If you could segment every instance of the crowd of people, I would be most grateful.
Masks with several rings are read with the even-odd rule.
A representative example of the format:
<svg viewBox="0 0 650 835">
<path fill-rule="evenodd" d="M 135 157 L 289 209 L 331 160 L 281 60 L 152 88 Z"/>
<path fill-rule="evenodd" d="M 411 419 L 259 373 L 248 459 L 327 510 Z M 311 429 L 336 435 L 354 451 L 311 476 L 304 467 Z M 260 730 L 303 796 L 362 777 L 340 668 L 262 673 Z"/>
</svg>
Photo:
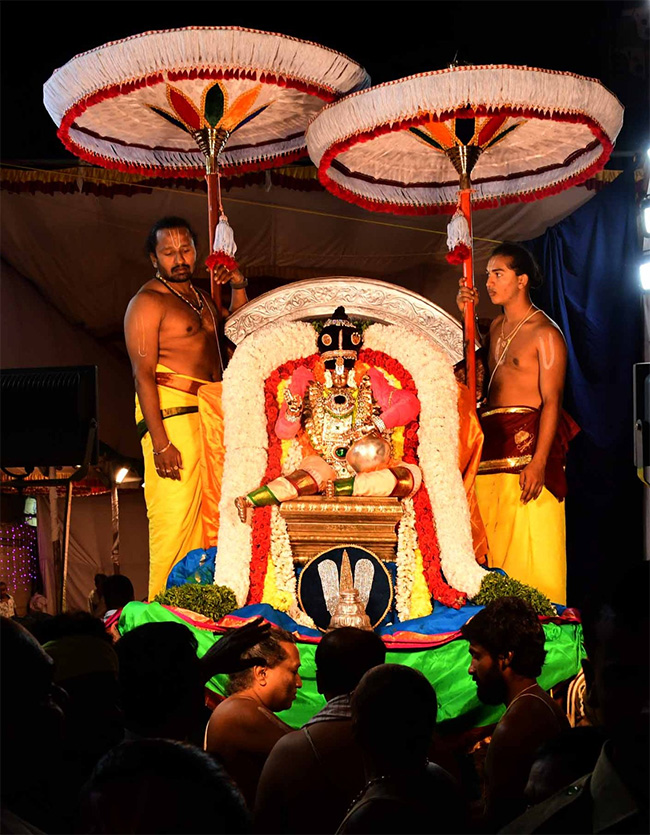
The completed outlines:
<svg viewBox="0 0 650 835">
<path fill-rule="evenodd" d="M 180 622 L 147 623 L 121 635 L 91 612 L 68 613 L 22 625 L 13 617 L 2 617 L 2 831 L 8 833 L 281 833 L 590 832 L 643 833 L 648 831 L 648 563 L 644 561 L 589 601 L 583 610 L 588 723 L 570 728 L 565 712 L 537 683 L 545 659 L 543 627 L 530 606 L 516 598 L 497 598 L 466 623 L 458 640 L 468 641 L 468 670 L 482 702 L 506 707 L 491 735 L 483 763 L 461 744 L 443 759 L 436 690 L 424 674 L 404 664 L 386 663 L 385 645 L 376 633 L 347 627 L 324 633 L 315 652 L 317 687 L 325 705 L 300 729 L 291 728 L 276 714 L 290 707 L 300 687 L 300 648 L 293 635 L 258 618 L 226 633 L 199 659 L 194 634 Z M 212 711 L 206 707 L 206 683 L 217 673 L 228 673 L 229 693 Z"/>
</svg>

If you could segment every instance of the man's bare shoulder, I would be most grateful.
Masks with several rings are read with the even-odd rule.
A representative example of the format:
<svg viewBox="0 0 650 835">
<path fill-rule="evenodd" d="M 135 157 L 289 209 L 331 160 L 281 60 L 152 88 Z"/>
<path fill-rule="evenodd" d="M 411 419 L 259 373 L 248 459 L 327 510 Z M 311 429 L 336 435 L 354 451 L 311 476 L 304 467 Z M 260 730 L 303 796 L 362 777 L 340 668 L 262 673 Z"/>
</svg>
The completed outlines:
<svg viewBox="0 0 650 835">
<path fill-rule="evenodd" d="M 541 335 L 549 334 L 554 338 L 558 338 L 564 341 L 564 337 L 561 329 L 557 323 L 548 316 L 545 312 L 540 310 L 538 315 L 537 315 L 531 320 L 533 324 L 535 333 Z"/>
<path fill-rule="evenodd" d="M 137 310 L 140 313 L 162 313 L 165 307 L 165 300 L 168 295 L 164 290 L 159 289 L 159 282 L 154 280 L 150 280 L 141 287 L 138 291 L 131 299 L 127 307 L 126 314 L 132 313 Z"/>
<path fill-rule="evenodd" d="M 277 741 L 272 750 L 271 755 L 275 759 L 290 760 L 300 754 L 310 750 L 309 744 L 303 731 L 301 730 L 295 730 L 284 735 Z"/>
<path fill-rule="evenodd" d="M 235 698 L 231 696 L 226 699 L 217 706 L 213 712 L 210 722 L 221 723 L 226 723 L 235 719 L 239 721 L 245 720 L 258 721 L 259 714 L 258 703 L 250 699 Z"/>
<path fill-rule="evenodd" d="M 144 298 L 159 301 L 170 295 L 169 292 L 157 279 L 150 279 L 138 290 L 133 299 Z"/>
<path fill-rule="evenodd" d="M 555 732 L 563 728 L 562 715 L 553 701 L 546 693 L 530 695 L 525 695 L 515 701 L 498 724 L 491 740 L 498 745 L 503 744 L 509 745 L 513 739 L 524 739 L 530 736 L 546 735 L 549 730 Z"/>
</svg>

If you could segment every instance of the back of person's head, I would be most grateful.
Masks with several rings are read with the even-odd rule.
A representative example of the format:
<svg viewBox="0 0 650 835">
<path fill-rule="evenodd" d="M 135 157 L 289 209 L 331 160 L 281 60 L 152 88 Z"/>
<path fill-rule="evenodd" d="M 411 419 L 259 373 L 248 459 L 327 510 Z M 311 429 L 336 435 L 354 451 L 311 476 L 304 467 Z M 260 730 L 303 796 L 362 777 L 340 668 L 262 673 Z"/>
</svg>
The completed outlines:
<svg viewBox="0 0 650 835">
<path fill-rule="evenodd" d="M 222 768 L 206 753 L 190 745 L 163 739 L 145 739 L 124 742 L 107 753 L 99 762 L 82 792 L 77 830 L 87 834 L 132 833 L 239 833 L 248 832 L 250 827 L 248 813 L 240 793 Z"/>
<path fill-rule="evenodd" d="M 538 804 L 572 782 L 593 771 L 604 741 L 604 735 L 600 729 L 592 726 L 580 726 L 566 731 L 541 745 L 536 752 L 525 791 L 526 799 L 530 805 Z"/>
<path fill-rule="evenodd" d="M 118 657 L 102 622 L 84 612 L 55 616 L 55 628 L 50 632 L 56 635 L 43 643 L 43 648 L 54 661 L 53 680 L 69 695 L 66 707 L 66 729 L 68 753 L 77 763 L 76 768 L 83 771 L 81 780 L 86 777 L 99 756 L 123 738 L 122 716 L 118 706 Z"/>
<path fill-rule="evenodd" d="M 202 702 L 203 687 L 200 666 L 197 656 L 197 639 L 184 624 L 173 622 L 156 622 L 141 625 L 123 635 L 115 645 L 119 661 L 119 680 L 120 696 L 126 726 L 147 736 L 166 735 L 163 731 L 172 722 L 182 721 L 184 715 L 200 706 Z"/>
<path fill-rule="evenodd" d="M 34 771 L 34 753 L 42 749 L 48 755 L 60 747 L 63 731 L 63 714 L 53 699 L 53 662 L 31 634 L 12 619 L 2 617 L 0 625 L 0 641 L 2 650 L 0 654 L 0 723 L 2 743 L 0 749 L 2 760 L 2 793 L 4 798 L 25 781 L 27 772 Z"/>
<path fill-rule="evenodd" d="M 510 660 L 510 669 L 519 675 L 535 679 L 540 675 L 546 655 L 544 648 L 545 637 L 543 628 L 533 608 L 524 600 L 514 597 L 501 597 L 491 602 L 461 627 L 461 635 L 472 644 L 479 645 L 488 651 L 494 660 L 512 653 Z"/>
<path fill-rule="evenodd" d="M 72 611 L 58 614 L 49 619 L 39 628 L 38 637 L 42 644 L 66 637 L 78 636 L 93 637 L 110 644 L 112 640 L 106 631 L 103 621 L 84 611 Z"/>
<path fill-rule="evenodd" d="M 92 674 L 104 674 L 113 679 L 117 679 L 118 662 L 111 638 L 106 631 L 102 621 L 85 612 L 62 613 L 53 617 L 40 629 L 40 635 L 43 647 L 54 661 L 54 681 L 65 688 L 65 681 L 79 677 L 86 677 Z"/>
<path fill-rule="evenodd" d="M 29 631 L 10 618 L 2 617 L 0 631 L 2 650 L 0 657 L 2 704 L 1 718 L 4 727 L 5 722 L 14 724 L 17 715 L 23 716 L 46 702 L 50 695 L 53 681 L 53 662 Z"/>
<path fill-rule="evenodd" d="M 437 718 L 437 698 L 434 688 L 422 673 L 405 665 L 395 664 L 383 664 L 368 671 L 362 678 L 352 696 L 352 717 L 355 736 L 361 748 L 376 762 L 392 762 L 405 764 L 423 764 L 431 744 Z"/>
<path fill-rule="evenodd" d="M 102 595 L 102 589 L 103 585 L 108 578 L 106 574 L 102 573 L 97 573 L 94 578 L 94 585 L 98 592 Z"/>
<path fill-rule="evenodd" d="M 585 650 L 591 661 L 606 647 L 605 634 L 609 625 L 633 633 L 645 632 L 641 628 L 648 622 L 650 603 L 650 562 L 643 560 L 618 573 L 613 571 L 607 573 L 607 578 L 600 578 L 596 586 L 591 589 L 581 610 L 581 620 Z"/>
<path fill-rule="evenodd" d="M 609 738 L 647 773 L 648 769 L 650 678 L 650 565 L 646 560 L 640 562 L 621 572 L 612 571 L 607 582 L 601 581 L 586 600 L 581 613 L 584 642 L 587 657 L 583 662 L 589 704 L 604 727 Z"/>
<path fill-rule="evenodd" d="M 296 644 L 295 639 L 292 634 L 278 627 L 273 627 L 266 638 L 241 654 L 241 659 L 259 658 L 264 659 L 266 668 L 274 668 L 288 657 L 282 643 Z M 252 686 L 254 680 L 253 669 L 249 668 L 242 671 L 230 674 L 227 689 L 229 695 L 245 690 Z"/>
<path fill-rule="evenodd" d="M 490 254 L 490 258 L 498 256 L 509 258 L 510 267 L 517 276 L 525 274 L 529 277 L 528 290 L 538 289 L 543 284 L 543 277 L 539 267 L 535 259 L 530 251 L 521 245 L 510 241 L 505 241 L 495 247 Z"/>
<path fill-rule="evenodd" d="M 352 692 L 363 676 L 368 670 L 385 662 L 386 650 L 384 643 L 376 633 L 352 627 L 342 627 L 326 633 L 321 639 L 315 651 L 316 677 L 319 692 L 332 697 Z"/>
<path fill-rule="evenodd" d="M 110 575 L 104 582 L 102 590 L 102 594 L 108 611 L 122 608 L 128 603 L 135 599 L 134 589 L 131 580 L 124 575 Z"/>
</svg>

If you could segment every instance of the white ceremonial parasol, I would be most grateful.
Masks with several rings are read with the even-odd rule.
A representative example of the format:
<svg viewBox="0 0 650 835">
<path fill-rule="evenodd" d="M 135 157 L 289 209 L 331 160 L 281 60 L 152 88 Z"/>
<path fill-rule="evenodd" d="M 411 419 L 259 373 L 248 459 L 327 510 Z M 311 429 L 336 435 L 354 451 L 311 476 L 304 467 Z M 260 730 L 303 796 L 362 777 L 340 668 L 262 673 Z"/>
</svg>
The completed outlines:
<svg viewBox="0 0 650 835">
<path fill-rule="evenodd" d="M 307 132 L 308 150 L 318 169 L 320 182 L 333 194 L 372 211 L 411 214 L 454 213 L 449 229 L 450 262 L 463 264 L 464 284 L 473 288 L 471 210 L 543 198 L 584 181 L 605 166 L 622 125 L 623 106 L 599 81 L 569 73 L 505 65 L 483 66 L 455 66 L 382 84 L 350 95 L 324 109 L 312 119 Z M 465 307 L 465 351 L 468 388 L 475 391 L 474 304 Z"/>
<path fill-rule="evenodd" d="M 149 176 L 206 177 L 208 187 L 211 279 L 218 262 L 233 269 L 236 247 L 221 205 L 218 173 L 231 174 L 277 166 L 306 155 L 305 129 L 310 119 L 324 106 L 345 94 L 369 86 L 370 80 L 364 69 L 344 55 L 317 44 L 281 35 L 236 27 L 189 27 L 181 29 L 147 32 L 107 44 L 74 57 L 51 76 L 44 86 L 44 104 L 58 128 L 58 136 L 71 153 L 95 165 Z"/>
</svg>

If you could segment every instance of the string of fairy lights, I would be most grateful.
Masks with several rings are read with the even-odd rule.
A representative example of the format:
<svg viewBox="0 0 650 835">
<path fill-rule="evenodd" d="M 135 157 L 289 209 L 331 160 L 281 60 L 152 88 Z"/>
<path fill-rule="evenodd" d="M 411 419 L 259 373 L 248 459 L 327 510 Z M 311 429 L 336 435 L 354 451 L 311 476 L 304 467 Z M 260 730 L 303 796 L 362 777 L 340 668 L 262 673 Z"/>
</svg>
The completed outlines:
<svg viewBox="0 0 650 835">
<path fill-rule="evenodd" d="M 1 523 L 0 528 L 0 579 L 6 583 L 10 593 L 19 590 L 30 590 L 38 577 L 38 562 L 37 529 L 26 521 L 19 523 Z"/>
</svg>

